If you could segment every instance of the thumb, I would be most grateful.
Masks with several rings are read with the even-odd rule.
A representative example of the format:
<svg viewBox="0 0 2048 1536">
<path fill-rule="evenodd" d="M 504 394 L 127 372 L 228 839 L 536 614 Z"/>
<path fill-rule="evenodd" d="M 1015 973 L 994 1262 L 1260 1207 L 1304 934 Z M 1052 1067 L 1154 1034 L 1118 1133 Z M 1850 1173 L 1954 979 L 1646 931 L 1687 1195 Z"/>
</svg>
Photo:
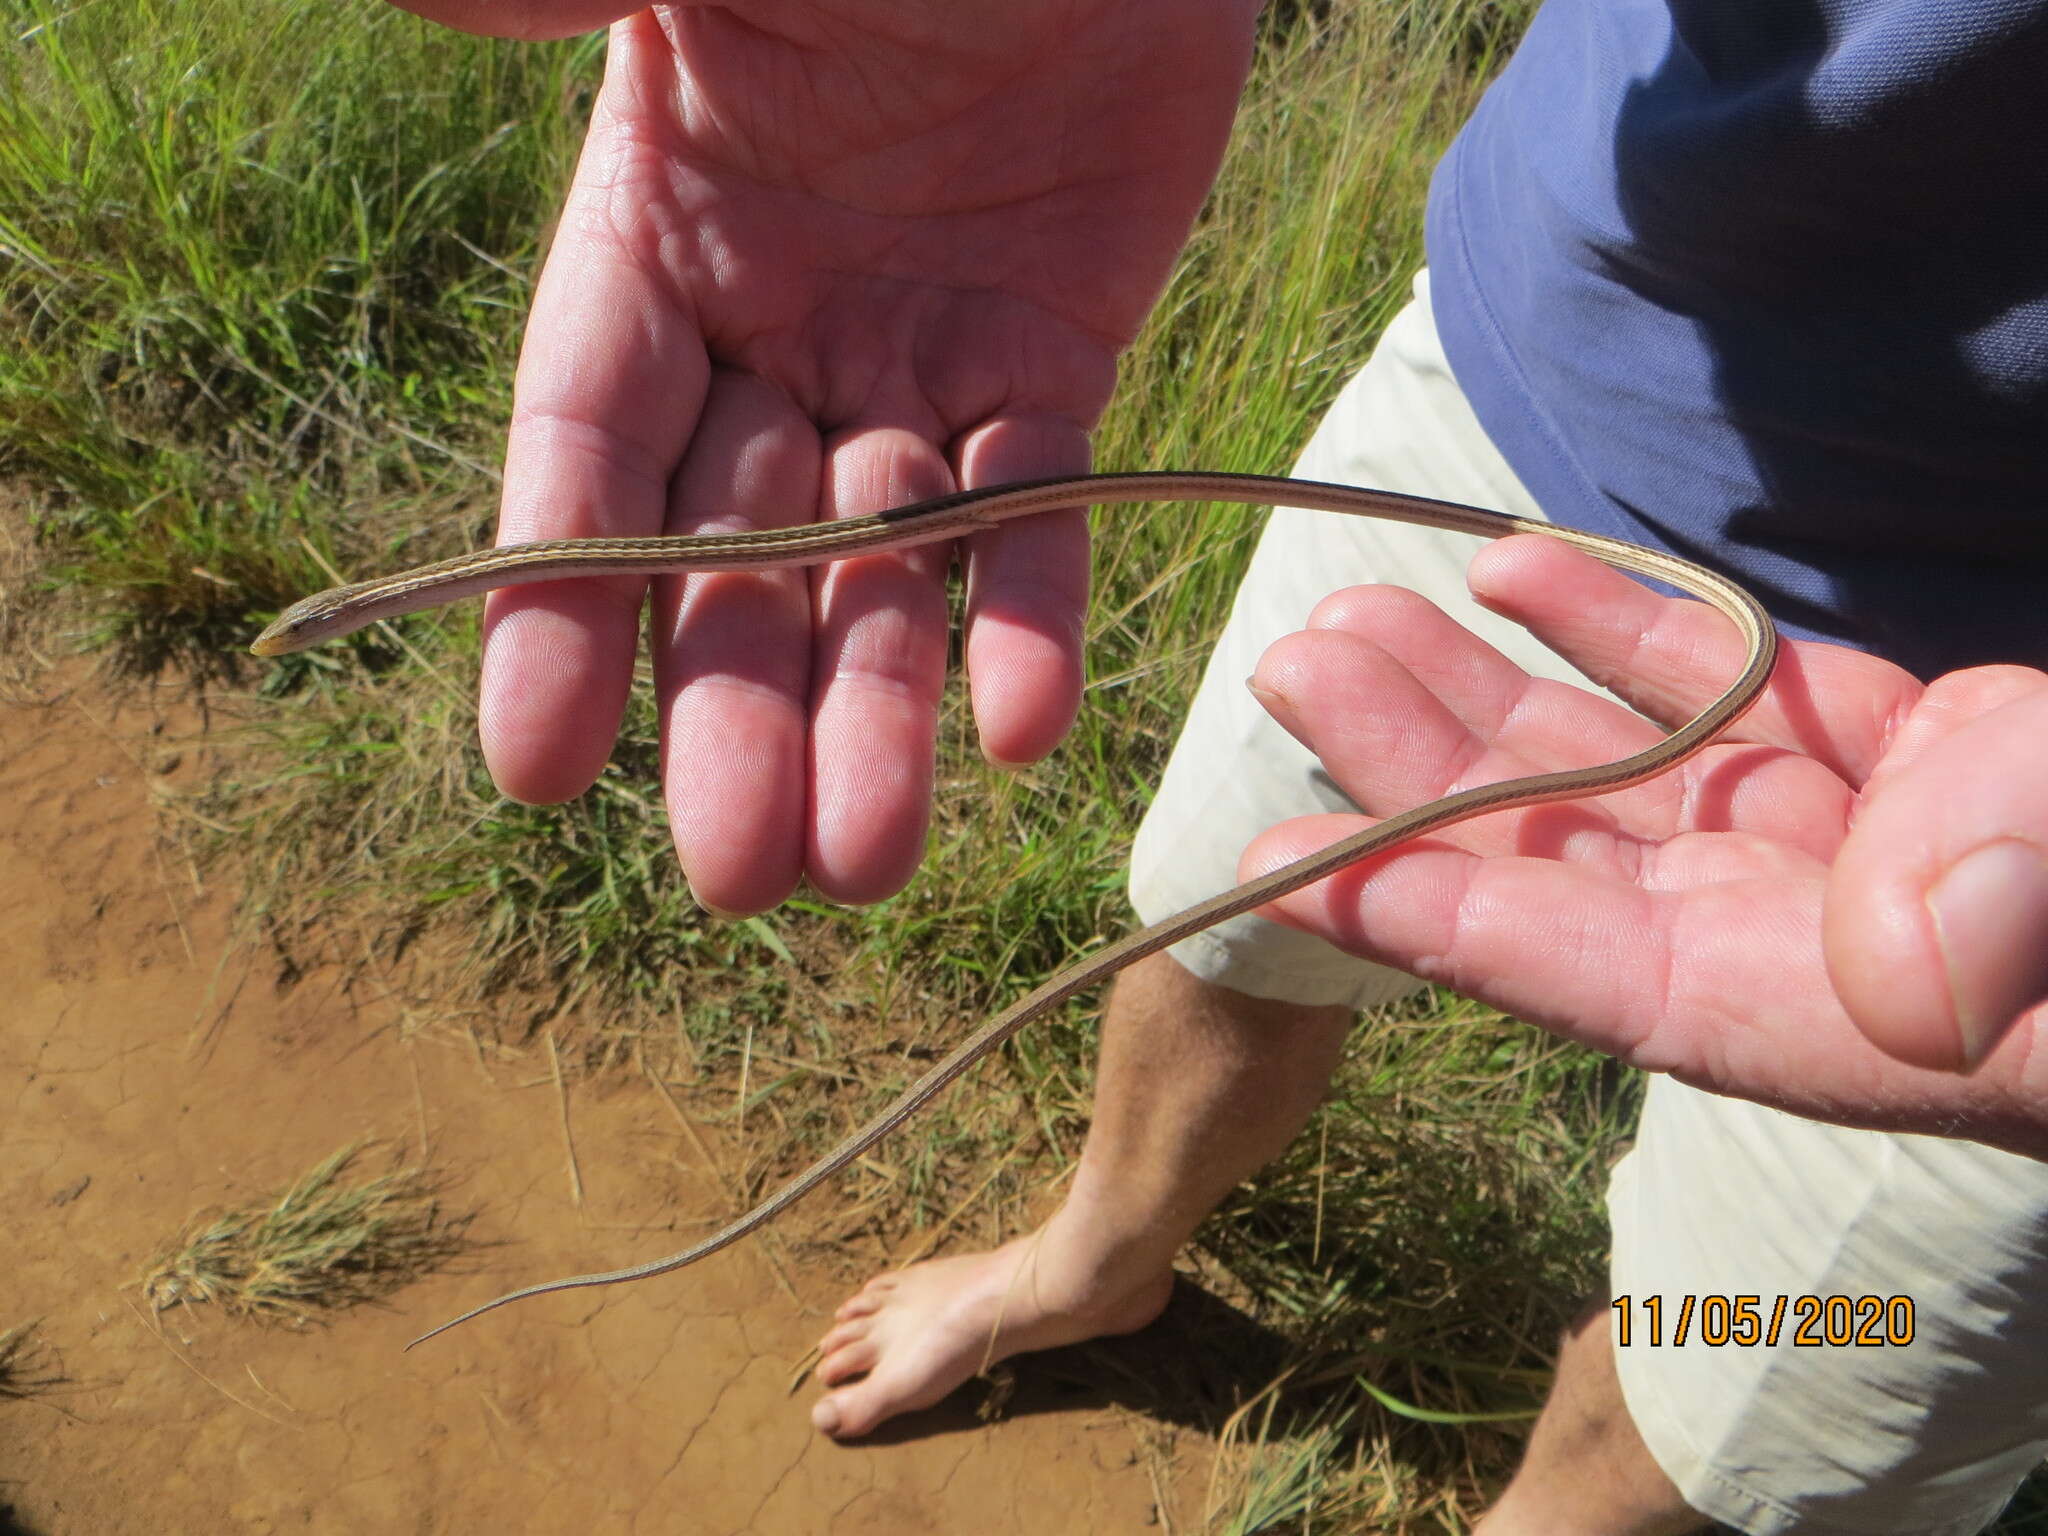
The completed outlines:
<svg viewBox="0 0 2048 1536">
<path fill-rule="evenodd" d="M 2048 706 L 2048 675 L 2018 667 L 1985 667 L 1951 675 L 1932 684 L 1915 715 L 1938 714 L 1957 721 L 1902 766 L 1873 783 L 1830 872 L 1823 915 L 1823 946 L 1831 982 L 1850 1016 L 1876 1046 L 1902 1061 L 1931 1068 L 1969 1070 L 1986 1057 L 2018 1018 L 2048 998 Z"/>
</svg>

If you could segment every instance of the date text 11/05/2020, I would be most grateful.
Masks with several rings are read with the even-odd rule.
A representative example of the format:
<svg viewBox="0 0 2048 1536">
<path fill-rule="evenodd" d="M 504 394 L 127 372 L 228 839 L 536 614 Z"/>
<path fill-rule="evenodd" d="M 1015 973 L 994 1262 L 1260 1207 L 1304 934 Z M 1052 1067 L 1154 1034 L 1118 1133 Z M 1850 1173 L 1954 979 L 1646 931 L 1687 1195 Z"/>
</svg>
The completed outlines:
<svg viewBox="0 0 2048 1536">
<path fill-rule="evenodd" d="M 1621 1295 L 1613 1300 L 1616 1347 L 1681 1347 L 1692 1341 L 1710 1347 L 1775 1347 L 1782 1341 L 1794 1347 L 1903 1347 L 1915 1340 L 1915 1305 L 1909 1296 L 1776 1296 L 1685 1293 L 1674 1297 Z"/>
</svg>

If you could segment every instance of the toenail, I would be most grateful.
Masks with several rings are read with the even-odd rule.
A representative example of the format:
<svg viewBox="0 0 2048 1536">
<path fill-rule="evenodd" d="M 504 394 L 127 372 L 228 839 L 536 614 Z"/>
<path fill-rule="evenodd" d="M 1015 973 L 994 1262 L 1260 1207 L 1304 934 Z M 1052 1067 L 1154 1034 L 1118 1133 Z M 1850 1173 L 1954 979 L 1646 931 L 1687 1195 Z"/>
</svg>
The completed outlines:
<svg viewBox="0 0 2048 1536">
<path fill-rule="evenodd" d="M 827 1397 L 820 1400 L 813 1408 L 811 1417 L 814 1428 L 825 1435 L 836 1435 L 839 1429 L 841 1418 L 838 1406 L 833 1399 Z"/>
</svg>

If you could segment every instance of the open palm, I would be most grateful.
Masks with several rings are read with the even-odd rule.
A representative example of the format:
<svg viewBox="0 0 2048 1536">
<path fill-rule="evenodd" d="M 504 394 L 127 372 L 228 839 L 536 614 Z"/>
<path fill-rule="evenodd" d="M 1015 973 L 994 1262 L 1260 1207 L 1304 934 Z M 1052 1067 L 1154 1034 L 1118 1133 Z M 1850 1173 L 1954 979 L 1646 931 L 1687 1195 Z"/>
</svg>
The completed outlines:
<svg viewBox="0 0 2048 1536">
<path fill-rule="evenodd" d="M 1185 7 L 1166 0 L 1081 0 L 1056 8 L 972 0 L 761 0 L 757 4 L 660 6 L 616 21 L 603 88 L 524 339 L 508 450 L 500 541 L 726 530 L 853 515 L 968 485 L 1086 468 L 1088 433 L 1114 386 L 1116 360 L 1151 306 L 1215 170 L 1249 55 L 1255 3 Z M 836 900 L 872 901 L 901 887 L 922 853 L 947 642 L 944 579 L 951 552 L 942 547 L 845 561 L 828 570 L 668 580 L 656 592 L 653 640 L 671 824 L 693 889 L 715 909 L 757 911 L 785 897 L 803 875 Z M 481 720 L 486 755 L 500 787 L 523 800 L 560 800 L 588 787 L 610 752 L 629 686 L 644 585 L 619 578 L 497 592 L 488 606 Z M 985 752 L 1000 762 L 1035 760 L 1065 732 L 1078 701 L 1087 532 L 1079 509 L 980 535 L 968 549 L 968 670 Z M 611 0 L 426 0 L 414 9 L 474 29 L 542 35 L 612 19 Z"/>
<path fill-rule="evenodd" d="M 2037 764 L 2048 729 L 2048 674 L 2020 666 L 1969 668 L 1925 686 L 1887 662 L 1837 646 L 1794 644 L 1760 704 L 1721 743 L 1653 782 L 1599 798 L 1479 819 L 1283 899 L 1275 913 L 1348 949 L 1445 983 L 1599 1049 L 1695 1085 L 1843 1124 L 1960 1135 L 2048 1159 L 2048 785 Z M 1276 717 L 1313 750 L 1364 809 L 1382 816 L 1463 786 L 1623 757 L 1655 741 L 1657 726 L 1606 698 L 1530 676 L 1421 599 L 1399 589 L 1359 588 L 1326 599 L 1305 631 L 1270 648 L 1254 682 Z M 1486 549 L 1471 569 L 1474 591 L 1654 719 L 1676 723 L 1697 710 L 1740 670 L 1743 648 L 1731 625 L 1702 604 L 1663 599 L 1552 541 L 1526 537 Z M 1261 872 L 1357 828 L 1357 817 L 1313 817 L 1283 824 L 1252 845 L 1243 872 Z M 1943 873 L 1988 852 L 1952 907 L 1928 899 Z M 1949 1070 L 1988 1052 L 1968 1076 Z"/>
</svg>

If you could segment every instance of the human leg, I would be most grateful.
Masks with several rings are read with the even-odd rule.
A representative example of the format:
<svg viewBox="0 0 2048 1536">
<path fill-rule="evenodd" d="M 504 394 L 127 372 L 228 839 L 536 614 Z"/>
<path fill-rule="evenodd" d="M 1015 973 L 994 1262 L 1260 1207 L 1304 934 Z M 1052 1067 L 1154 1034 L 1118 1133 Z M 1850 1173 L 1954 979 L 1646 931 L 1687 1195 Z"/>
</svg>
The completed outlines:
<svg viewBox="0 0 2048 1536">
<path fill-rule="evenodd" d="M 1636 1429 L 1620 1387 L 1606 1298 L 1602 1298 L 1575 1320 L 1562 1339 L 1552 1387 L 1511 1484 L 1478 1524 L 1475 1536 L 1549 1536 L 1560 1531 L 1597 1532 L 1604 1536 L 1682 1536 L 1705 1529 L 1708 1523 L 1666 1475 Z"/>
<path fill-rule="evenodd" d="M 1118 977 L 1104 1018 L 1093 1123 L 1075 1176 L 1058 1210 L 1039 1231 L 989 1252 L 936 1260 L 877 1277 L 840 1308 L 822 1346 L 818 1378 L 832 1389 L 813 1409 L 813 1423 L 828 1435 L 859 1436 L 894 1414 L 929 1405 L 989 1365 L 1010 1355 L 1135 1330 L 1157 1317 L 1170 1292 L 1173 1255 L 1226 1192 L 1287 1146 L 1319 1101 L 1351 1019 L 1349 1007 L 1305 1006 L 1244 996 L 1195 977 L 1163 953 L 1134 966 Z"/>
</svg>

